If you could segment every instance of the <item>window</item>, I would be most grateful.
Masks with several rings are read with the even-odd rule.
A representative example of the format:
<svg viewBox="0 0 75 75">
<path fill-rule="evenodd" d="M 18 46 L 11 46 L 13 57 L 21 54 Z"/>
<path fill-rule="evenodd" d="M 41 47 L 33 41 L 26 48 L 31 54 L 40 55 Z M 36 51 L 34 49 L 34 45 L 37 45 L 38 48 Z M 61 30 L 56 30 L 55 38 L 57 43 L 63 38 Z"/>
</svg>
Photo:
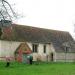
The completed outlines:
<svg viewBox="0 0 75 75">
<path fill-rule="evenodd" d="M 0 39 L 2 34 L 2 29 L 0 27 Z"/>
<path fill-rule="evenodd" d="M 68 52 L 70 52 L 71 48 L 70 47 L 66 47 L 65 50 L 66 54 Z"/>
<path fill-rule="evenodd" d="M 37 52 L 38 48 L 37 50 L 38 46 L 37 44 L 33 44 L 32 47 L 33 52 L 37 53 L 38 51 Z"/>
<path fill-rule="evenodd" d="M 46 45 L 44 45 L 44 53 L 46 53 Z"/>
</svg>

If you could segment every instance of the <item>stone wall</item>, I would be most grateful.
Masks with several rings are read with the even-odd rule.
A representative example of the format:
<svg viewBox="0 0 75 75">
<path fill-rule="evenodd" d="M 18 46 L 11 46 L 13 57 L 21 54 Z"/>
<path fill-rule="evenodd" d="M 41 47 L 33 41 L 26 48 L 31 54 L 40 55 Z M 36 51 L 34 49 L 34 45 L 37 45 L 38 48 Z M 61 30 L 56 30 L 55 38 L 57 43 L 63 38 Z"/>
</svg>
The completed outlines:
<svg viewBox="0 0 75 75">
<path fill-rule="evenodd" d="M 8 41 L 0 41 L 0 59 L 2 59 L 2 58 L 7 56 L 12 57 L 14 57 L 14 53 L 17 48 L 20 44 L 22 42 L 18 42 Z"/>
<path fill-rule="evenodd" d="M 60 61 L 65 62 L 75 62 L 75 53 L 56 53 L 56 61 L 59 61 L 62 62 Z"/>
<path fill-rule="evenodd" d="M 39 43 L 38 46 L 38 52 L 36 53 L 32 53 L 33 57 L 33 61 L 37 61 L 38 59 L 42 61 L 51 61 L 51 55 L 49 54 L 56 52 L 54 50 L 54 46 L 53 48 L 52 44 L 43 44 Z M 14 54 L 16 50 L 19 46 L 22 42 L 23 44 L 23 42 L 9 41 L 2 41 L 1 39 L 0 44 L 0 60 L 2 56 L 3 57 L 9 56 L 14 57 Z M 28 42 L 26 42 L 31 50 L 32 50 L 32 43 Z M 44 53 L 44 47 L 43 49 L 44 45 L 46 45 L 46 53 Z M 54 61 L 55 59 L 55 54 L 53 57 Z"/>
</svg>

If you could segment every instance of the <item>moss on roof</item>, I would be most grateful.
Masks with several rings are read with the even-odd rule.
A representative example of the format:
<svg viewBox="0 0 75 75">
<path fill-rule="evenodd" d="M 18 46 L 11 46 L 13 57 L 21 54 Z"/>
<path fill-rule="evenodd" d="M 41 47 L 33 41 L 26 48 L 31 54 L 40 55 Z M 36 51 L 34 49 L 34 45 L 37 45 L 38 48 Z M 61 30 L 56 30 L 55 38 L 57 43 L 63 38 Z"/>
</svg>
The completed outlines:
<svg viewBox="0 0 75 75">
<path fill-rule="evenodd" d="M 63 31 L 54 30 L 48 29 L 40 28 L 29 26 L 21 25 L 13 24 L 11 29 L 11 27 L 8 28 L 12 31 L 10 33 L 6 32 L 8 31 L 4 32 L 2 39 L 2 40 L 15 41 L 26 42 L 24 41 L 35 43 L 53 43 L 53 44 L 56 49 L 56 50 L 60 52 L 61 51 L 63 51 L 63 49 L 62 45 L 64 42 L 73 41 L 73 39 L 71 35 L 70 36 L 69 32 Z"/>
</svg>

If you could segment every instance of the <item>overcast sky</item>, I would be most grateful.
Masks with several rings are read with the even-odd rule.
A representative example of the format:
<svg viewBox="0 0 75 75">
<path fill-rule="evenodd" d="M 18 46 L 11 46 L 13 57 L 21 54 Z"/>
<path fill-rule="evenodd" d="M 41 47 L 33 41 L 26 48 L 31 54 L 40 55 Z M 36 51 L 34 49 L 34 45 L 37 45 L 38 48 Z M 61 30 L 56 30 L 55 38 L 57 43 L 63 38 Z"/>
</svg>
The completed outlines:
<svg viewBox="0 0 75 75">
<path fill-rule="evenodd" d="M 20 24 L 33 26 L 45 28 L 60 30 L 68 31 L 72 33 L 74 32 L 74 28 L 73 27 L 75 23 L 75 0 L 8 0 L 9 2 L 13 4 L 13 3 L 17 4 L 14 6 L 16 11 L 19 13 L 24 14 L 22 15 L 26 17 L 19 19 L 16 23 Z"/>
</svg>

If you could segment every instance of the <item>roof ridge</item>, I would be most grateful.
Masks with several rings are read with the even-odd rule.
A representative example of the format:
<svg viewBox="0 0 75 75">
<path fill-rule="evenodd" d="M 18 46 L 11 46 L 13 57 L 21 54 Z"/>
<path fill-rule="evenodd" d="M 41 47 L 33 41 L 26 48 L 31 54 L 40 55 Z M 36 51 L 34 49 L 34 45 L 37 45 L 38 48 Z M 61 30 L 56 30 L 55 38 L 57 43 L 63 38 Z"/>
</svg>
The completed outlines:
<svg viewBox="0 0 75 75">
<path fill-rule="evenodd" d="M 37 28 L 36 29 L 48 30 L 61 32 L 65 32 L 70 33 L 67 31 L 58 30 L 46 28 L 38 27 L 28 25 L 24 25 L 16 24 L 12 24 L 15 26 L 16 25 L 17 26 L 26 27 L 35 28 L 33 29 Z"/>
</svg>

